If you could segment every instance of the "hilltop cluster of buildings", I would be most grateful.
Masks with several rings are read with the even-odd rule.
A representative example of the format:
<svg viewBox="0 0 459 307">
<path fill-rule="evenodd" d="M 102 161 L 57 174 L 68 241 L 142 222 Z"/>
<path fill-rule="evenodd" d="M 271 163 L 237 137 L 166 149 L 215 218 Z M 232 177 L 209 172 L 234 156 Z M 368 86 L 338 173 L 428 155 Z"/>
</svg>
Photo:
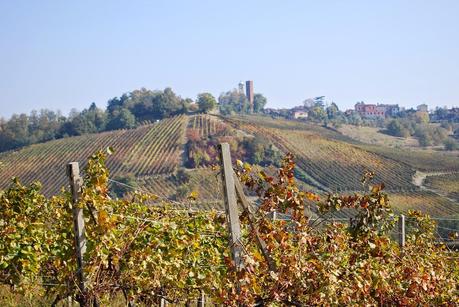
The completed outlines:
<svg viewBox="0 0 459 307">
<path fill-rule="evenodd" d="M 383 119 L 392 117 L 403 116 L 402 113 L 406 113 L 410 114 L 415 113 L 419 116 L 429 116 L 431 121 L 435 121 L 446 120 L 454 122 L 459 121 L 459 107 L 449 109 L 445 108 L 438 108 L 430 111 L 427 104 L 421 104 L 414 108 L 406 109 L 396 104 L 368 104 L 363 102 L 359 102 L 354 105 L 354 109 L 349 109 L 344 112 L 344 116 L 352 116 L 352 114 L 357 114 L 364 119 Z M 294 119 L 307 119 L 311 116 L 309 107 L 303 105 L 290 108 L 275 109 L 269 108 L 264 109 L 264 113 L 273 116 L 284 117 Z"/>
<path fill-rule="evenodd" d="M 384 118 L 388 117 L 395 116 L 400 112 L 400 108 L 398 104 L 365 104 L 364 102 L 360 102 L 355 104 L 355 111 L 363 118 Z"/>
<path fill-rule="evenodd" d="M 401 112 L 405 110 L 405 108 L 400 108 L 398 104 L 367 104 L 363 102 L 359 102 L 355 104 L 353 111 L 357 112 L 362 118 L 366 118 L 375 119 L 380 118 L 382 119 L 395 116 Z M 422 104 L 417 106 L 416 111 L 419 112 L 428 112 L 428 104 Z"/>
</svg>

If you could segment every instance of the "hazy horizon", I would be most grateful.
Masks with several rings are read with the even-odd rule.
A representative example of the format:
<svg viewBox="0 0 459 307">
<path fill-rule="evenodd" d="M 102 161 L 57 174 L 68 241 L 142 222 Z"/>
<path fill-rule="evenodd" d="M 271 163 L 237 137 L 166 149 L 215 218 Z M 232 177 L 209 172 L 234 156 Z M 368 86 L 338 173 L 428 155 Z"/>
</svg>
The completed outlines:
<svg viewBox="0 0 459 307">
<path fill-rule="evenodd" d="M 268 107 L 293 107 L 309 97 L 326 96 L 326 100 L 336 102 L 341 109 L 352 108 L 357 100 L 372 103 L 397 103 L 405 108 L 427 103 L 430 108 L 459 106 L 459 42 L 457 38 L 459 27 L 459 1 L 421 1 L 411 2 L 387 1 L 383 3 L 356 1 L 319 3 L 311 1 L 290 1 L 283 3 L 268 1 L 217 3 L 210 1 L 155 1 L 135 1 L 128 4 L 118 1 L 64 3 L 56 1 L 44 1 L 33 3 L 3 1 L 0 5 L 3 17 L 0 21 L 0 108 L 0 117 L 8 118 L 14 113 L 29 113 L 34 109 L 60 110 L 66 115 L 73 107 L 81 111 L 93 102 L 104 108 L 108 99 L 138 88 L 161 89 L 169 86 L 182 97 L 195 98 L 199 92 L 210 92 L 216 96 L 237 86 L 239 81 L 253 80 L 256 92 L 263 93 L 268 99 Z"/>
</svg>

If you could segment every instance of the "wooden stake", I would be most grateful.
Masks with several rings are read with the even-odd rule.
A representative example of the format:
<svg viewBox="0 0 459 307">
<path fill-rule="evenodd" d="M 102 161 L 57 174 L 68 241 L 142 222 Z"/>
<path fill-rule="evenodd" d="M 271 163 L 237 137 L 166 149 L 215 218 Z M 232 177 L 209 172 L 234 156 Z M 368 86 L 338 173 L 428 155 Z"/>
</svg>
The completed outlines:
<svg viewBox="0 0 459 307">
<path fill-rule="evenodd" d="M 400 215 L 400 217 L 398 221 L 399 235 L 399 245 L 402 249 L 405 245 L 405 217 L 404 215 Z"/>
<path fill-rule="evenodd" d="M 228 228 L 230 235 L 230 246 L 233 260 L 236 267 L 239 271 L 243 266 L 243 264 L 241 256 L 242 248 L 240 241 L 241 234 L 239 217 L 237 207 L 237 203 L 233 173 L 229 143 L 222 143 L 220 146 L 220 155 L 222 163 L 222 167 L 223 187 L 225 199 L 225 208 L 228 221 Z"/>
<path fill-rule="evenodd" d="M 204 307 L 205 305 L 205 295 L 203 291 L 200 291 L 200 295 L 197 301 L 197 307 Z"/>
<path fill-rule="evenodd" d="M 72 205 L 75 240 L 75 250 L 77 262 L 77 270 L 76 274 L 78 279 L 78 285 L 80 293 L 77 297 L 77 300 L 80 304 L 80 306 L 87 306 L 85 294 L 84 264 L 84 256 L 86 249 L 86 242 L 84 225 L 83 208 L 79 208 L 78 204 L 81 192 L 82 180 L 79 173 L 79 162 L 72 162 L 67 165 L 67 173 L 69 180 L 72 196 Z"/>
<path fill-rule="evenodd" d="M 260 238 L 258 228 L 256 224 L 252 213 L 250 210 L 250 206 L 249 202 L 244 194 L 243 187 L 233 170 L 236 192 L 239 198 L 241 204 L 244 210 L 247 211 L 249 224 L 253 233 L 255 234 L 256 242 L 268 264 L 269 270 L 276 272 L 277 270 L 274 260 L 271 257 L 267 248 L 266 244 L 263 239 Z"/>
</svg>

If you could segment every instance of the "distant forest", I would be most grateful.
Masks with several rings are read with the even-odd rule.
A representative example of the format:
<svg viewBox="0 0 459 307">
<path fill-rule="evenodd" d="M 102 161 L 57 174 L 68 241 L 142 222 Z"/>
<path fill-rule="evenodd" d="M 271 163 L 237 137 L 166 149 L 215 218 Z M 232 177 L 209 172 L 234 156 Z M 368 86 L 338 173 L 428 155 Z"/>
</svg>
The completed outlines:
<svg viewBox="0 0 459 307">
<path fill-rule="evenodd" d="M 67 137 L 113 130 L 134 128 L 143 122 L 159 120 L 181 114 L 201 112 L 206 113 L 216 108 L 218 104 L 214 96 L 209 93 L 200 93 L 195 101 L 189 98 L 182 98 L 170 88 L 154 91 L 143 88 L 124 94 L 120 97 L 110 99 L 105 110 L 97 107 L 95 103 L 80 112 L 73 109 L 67 117 L 61 113 L 49 110 L 32 111 L 30 115 L 24 114 L 14 115 L 8 120 L 0 118 L 0 152 L 6 151 L 32 144 Z M 242 113 L 248 113 L 250 109 L 249 103 L 245 95 L 236 90 L 232 90 L 219 95 L 221 114 Z M 254 112 L 261 112 L 266 104 L 266 98 L 261 94 L 254 94 Z"/>
</svg>

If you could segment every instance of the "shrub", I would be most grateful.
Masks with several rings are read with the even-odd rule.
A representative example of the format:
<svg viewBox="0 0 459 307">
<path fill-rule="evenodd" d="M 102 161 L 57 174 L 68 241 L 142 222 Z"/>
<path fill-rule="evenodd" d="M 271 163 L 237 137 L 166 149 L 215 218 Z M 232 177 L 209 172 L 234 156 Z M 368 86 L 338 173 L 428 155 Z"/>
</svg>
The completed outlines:
<svg viewBox="0 0 459 307">
<path fill-rule="evenodd" d="M 451 151 L 455 150 L 459 150 L 459 144 L 456 140 L 448 138 L 443 142 L 445 150 Z"/>
</svg>

